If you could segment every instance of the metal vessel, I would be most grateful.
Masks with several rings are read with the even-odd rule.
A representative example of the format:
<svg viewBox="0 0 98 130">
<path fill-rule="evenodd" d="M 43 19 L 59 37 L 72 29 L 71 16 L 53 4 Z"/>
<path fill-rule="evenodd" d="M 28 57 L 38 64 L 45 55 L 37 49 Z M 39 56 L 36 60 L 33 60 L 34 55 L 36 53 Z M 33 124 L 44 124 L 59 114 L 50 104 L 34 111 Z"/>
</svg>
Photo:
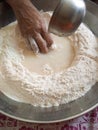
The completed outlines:
<svg viewBox="0 0 98 130">
<path fill-rule="evenodd" d="M 83 21 L 84 15 L 85 17 L 86 9 L 86 8 L 84 0 L 77 0 L 79 1 L 73 0 L 60 0 L 60 1 L 57 6 L 55 10 L 54 11 L 49 24 L 49 32 L 53 33 L 59 36 L 68 36 L 75 32 L 79 26 Z"/>
</svg>

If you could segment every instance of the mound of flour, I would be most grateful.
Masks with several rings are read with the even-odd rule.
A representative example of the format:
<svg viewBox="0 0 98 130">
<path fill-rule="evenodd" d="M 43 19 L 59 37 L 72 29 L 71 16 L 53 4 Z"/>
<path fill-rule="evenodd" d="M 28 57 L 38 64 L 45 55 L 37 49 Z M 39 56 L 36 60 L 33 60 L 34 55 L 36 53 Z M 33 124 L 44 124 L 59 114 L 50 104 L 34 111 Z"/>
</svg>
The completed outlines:
<svg viewBox="0 0 98 130">
<path fill-rule="evenodd" d="M 68 38 L 73 45 L 73 46 L 75 50 L 75 56 L 73 60 L 71 65 L 65 70 L 56 73 L 52 73 L 48 75 L 43 75 L 31 72 L 25 67 L 21 64 L 24 60 L 23 50 L 19 48 L 16 43 L 25 42 L 18 29 L 17 28 L 17 22 L 11 24 L 0 30 L 0 90 L 9 96 L 13 95 L 12 99 L 13 98 L 16 100 L 26 102 L 31 104 L 35 106 L 43 106 L 45 107 L 56 106 L 60 104 L 67 103 L 76 99 L 82 96 L 88 91 L 91 89 L 92 85 L 94 85 L 98 79 L 98 51 L 97 53 L 98 44 L 96 38 L 90 30 L 83 24 L 81 24 L 77 31 L 72 35 Z M 51 70 L 51 68 L 47 68 L 47 64 L 45 69 Z"/>
</svg>

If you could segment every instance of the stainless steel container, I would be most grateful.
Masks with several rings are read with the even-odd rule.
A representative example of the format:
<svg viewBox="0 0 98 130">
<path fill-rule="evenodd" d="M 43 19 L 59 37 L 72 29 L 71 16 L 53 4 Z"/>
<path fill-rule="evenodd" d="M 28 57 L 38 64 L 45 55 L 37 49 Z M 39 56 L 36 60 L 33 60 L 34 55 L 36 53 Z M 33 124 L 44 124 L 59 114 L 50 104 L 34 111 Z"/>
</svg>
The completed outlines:
<svg viewBox="0 0 98 130">
<path fill-rule="evenodd" d="M 86 9 L 84 0 L 77 0 L 79 1 L 73 0 L 60 0 L 60 1 L 57 6 L 55 10 L 54 11 L 49 24 L 49 29 L 48 27 L 49 32 L 53 33 L 59 36 L 68 36 L 75 32 L 83 20 L 84 17 L 86 12 Z"/>
</svg>

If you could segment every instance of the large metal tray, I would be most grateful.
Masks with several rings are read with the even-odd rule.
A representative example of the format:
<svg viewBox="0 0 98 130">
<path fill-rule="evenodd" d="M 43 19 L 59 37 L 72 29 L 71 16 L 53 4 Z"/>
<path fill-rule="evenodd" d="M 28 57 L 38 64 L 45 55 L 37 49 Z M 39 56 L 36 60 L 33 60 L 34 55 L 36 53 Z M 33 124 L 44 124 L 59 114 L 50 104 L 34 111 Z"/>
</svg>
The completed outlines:
<svg viewBox="0 0 98 130">
<path fill-rule="evenodd" d="M 88 93 L 84 96 L 74 101 L 67 104 L 64 104 L 57 107 L 44 108 L 40 107 L 35 107 L 29 104 L 28 104 L 17 102 L 11 99 L 6 96 L 1 92 L 0 93 L 0 112 L 6 115 L 16 119 L 28 122 L 45 123 L 50 123 L 63 121 L 67 120 L 72 119 L 81 115 L 87 112 L 88 112 L 98 106 L 98 83 L 96 83 Z M 98 35 L 98 6 L 94 4 L 88 0 L 86 0 L 87 9 L 87 13 L 85 18 L 84 21 L 87 25 L 93 32 L 97 37 Z M 54 10 L 54 9 L 57 4 L 59 0 L 33 0 L 33 2 L 38 9 L 42 9 L 45 11 L 47 11 Z M 5 25 L 11 21 L 13 21 L 13 14 L 11 14 L 11 11 L 7 11 L 10 12 L 10 19 L 8 19 L 9 14 L 8 16 L 7 14 L 7 20 L 9 20 L 9 22 L 7 21 L 6 23 L 6 18 L 4 19 L 2 18 L 1 20 L 1 16 L 3 16 L 3 14 L 1 11 L 0 18 L 0 27 Z M 2 12 L 2 6 L 0 3 L 0 9 Z M 4 22 L 5 20 L 5 24 Z"/>
</svg>

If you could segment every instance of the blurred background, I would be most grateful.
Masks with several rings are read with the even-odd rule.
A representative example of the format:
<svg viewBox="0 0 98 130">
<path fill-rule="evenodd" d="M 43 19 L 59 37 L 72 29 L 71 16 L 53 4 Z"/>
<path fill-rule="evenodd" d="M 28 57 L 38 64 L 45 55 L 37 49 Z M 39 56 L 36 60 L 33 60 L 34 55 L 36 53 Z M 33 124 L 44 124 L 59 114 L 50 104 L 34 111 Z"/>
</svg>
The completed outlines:
<svg viewBox="0 0 98 130">
<path fill-rule="evenodd" d="M 7 2 L 1 2 L 4 0 L 0 0 L 0 27 L 4 26 L 11 22 L 15 20 L 15 18 L 12 10 L 9 6 L 9 5 L 5 3 Z M 34 5 L 39 5 L 37 4 L 38 2 L 41 7 L 42 2 L 43 4 L 42 0 L 32 0 L 32 1 Z M 46 8 L 50 7 L 48 8 L 52 7 L 50 8 L 55 8 L 54 5 L 56 4 L 51 4 L 50 2 L 50 5 Z M 97 4 L 98 4 L 98 0 L 90 0 L 96 3 Z M 49 0 L 45 1 L 44 0 L 44 5 L 45 7 L 45 2 L 47 3 L 48 2 L 49 4 Z M 40 8 L 39 6 L 36 6 L 39 10 Z M 57 0 L 57 4 L 58 2 L 60 0 Z M 55 3 L 55 0 L 54 1 Z M 47 4 L 46 3 L 46 5 L 47 5 Z M 9 14 L 10 14 L 10 15 L 9 16 Z"/>
<path fill-rule="evenodd" d="M 98 0 L 90 0 L 92 1 L 98 4 Z"/>
</svg>

